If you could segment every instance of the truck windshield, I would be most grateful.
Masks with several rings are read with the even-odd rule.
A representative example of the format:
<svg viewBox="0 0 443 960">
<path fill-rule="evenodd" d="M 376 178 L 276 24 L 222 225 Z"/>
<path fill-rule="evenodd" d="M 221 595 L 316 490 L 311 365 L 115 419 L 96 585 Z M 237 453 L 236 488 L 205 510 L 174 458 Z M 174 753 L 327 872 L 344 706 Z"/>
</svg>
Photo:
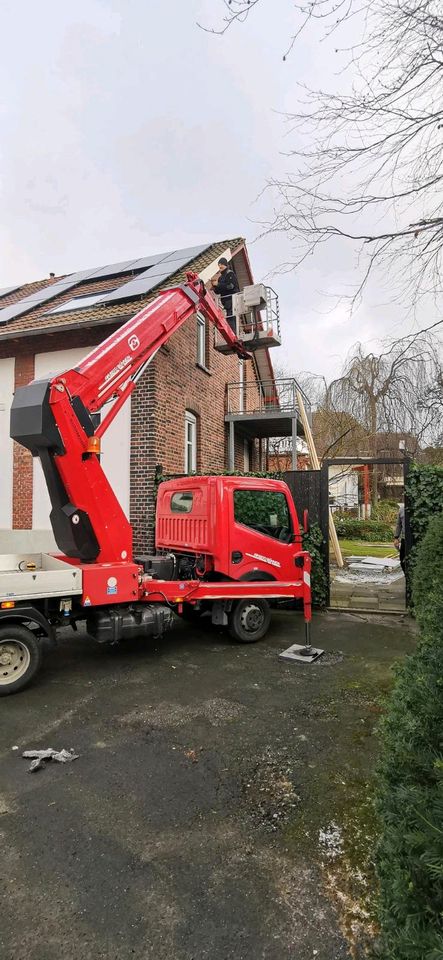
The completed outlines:
<svg viewBox="0 0 443 960">
<path fill-rule="evenodd" d="M 235 521 L 249 527 L 254 530 L 285 542 L 290 542 L 292 537 L 292 527 L 287 500 L 283 493 L 274 491 L 251 489 L 234 490 L 234 517 Z"/>
</svg>

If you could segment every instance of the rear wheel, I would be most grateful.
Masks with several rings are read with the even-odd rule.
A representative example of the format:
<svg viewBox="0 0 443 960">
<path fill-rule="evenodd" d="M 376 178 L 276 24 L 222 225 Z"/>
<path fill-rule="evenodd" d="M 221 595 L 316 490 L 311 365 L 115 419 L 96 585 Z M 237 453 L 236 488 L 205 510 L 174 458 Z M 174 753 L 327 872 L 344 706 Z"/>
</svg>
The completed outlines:
<svg viewBox="0 0 443 960">
<path fill-rule="evenodd" d="M 41 650 L 40 645 L 31 630 L 21 625 L 11 625 L 0 627 L 0 696 L 4 696 L 18 692 L 26 687 L 31 681 L 37 672 L 41 664 Z"/>
<path fill-rule="evenodd" d="M 234 603 L 230 612 L 228 620 L 229 631 L 231 636 L 240 643 L 251 643 L 256 642 L 263 638 L 267 632 L 271 621 L 271 613 L 269 605 L 267 601 L 262 599 L 243 599 Z"/>
</svg>

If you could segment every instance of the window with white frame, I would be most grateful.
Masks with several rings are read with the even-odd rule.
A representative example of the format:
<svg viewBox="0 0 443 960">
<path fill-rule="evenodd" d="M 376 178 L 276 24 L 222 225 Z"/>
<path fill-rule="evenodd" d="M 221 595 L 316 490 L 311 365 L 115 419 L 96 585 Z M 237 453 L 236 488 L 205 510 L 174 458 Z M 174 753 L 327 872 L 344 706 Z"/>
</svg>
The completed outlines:
<svg viewBox="0 0 443 960">
<path fill-rule="evenodd" d="M 189 411 L 185 411 L 185 473 L 188 474 L 195 473 L 197 468 L 197 420 L 194 414 Z"/>
<path fill-rule="evenodd" d="M 206 317 L 197 312 L 197 363 L 201 366 L 206 367 Z"/>
</svg>

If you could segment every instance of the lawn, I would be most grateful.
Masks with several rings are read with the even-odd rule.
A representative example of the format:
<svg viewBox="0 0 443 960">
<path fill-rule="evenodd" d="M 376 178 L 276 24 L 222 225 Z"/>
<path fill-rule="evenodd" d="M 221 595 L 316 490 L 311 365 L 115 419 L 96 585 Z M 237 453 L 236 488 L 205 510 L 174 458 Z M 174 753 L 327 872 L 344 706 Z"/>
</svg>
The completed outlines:
<svg viewBox="0 0 443 960">
<path fill-rule="evenodd" d="M 398 554 L 393 544 L 385 543 L 373 543 L 364 541 L 343 539 L 339 541 L 342 552 L 344 557 L 355 556 L 393 557 L 398 557 Z"/>
</svg>

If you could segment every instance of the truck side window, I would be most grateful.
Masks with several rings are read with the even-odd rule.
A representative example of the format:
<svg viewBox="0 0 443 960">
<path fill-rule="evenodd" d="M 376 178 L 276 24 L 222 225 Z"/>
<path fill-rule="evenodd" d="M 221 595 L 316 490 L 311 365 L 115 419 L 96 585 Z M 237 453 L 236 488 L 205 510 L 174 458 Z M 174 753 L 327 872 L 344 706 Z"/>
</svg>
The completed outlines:
<svg viewBox="0 0 443 960">
<path fill-rule="evenodd" d="M 190 513 L 193 505 L 193 491 L 182 491 L 173 494 L 170 501 L 171 512 L 180 513 Z"/>
<path fill-rule="evenodd" d="M 235 521 L 249 527 L 254 530 L 285 542 L 291 542 L 292 536 L 292 528 L 288 505 L 285 495 L 279 492 L 252 489 L 248 490 L 243 489 L 234 491 L 234 517 Z"/>
</svg>

